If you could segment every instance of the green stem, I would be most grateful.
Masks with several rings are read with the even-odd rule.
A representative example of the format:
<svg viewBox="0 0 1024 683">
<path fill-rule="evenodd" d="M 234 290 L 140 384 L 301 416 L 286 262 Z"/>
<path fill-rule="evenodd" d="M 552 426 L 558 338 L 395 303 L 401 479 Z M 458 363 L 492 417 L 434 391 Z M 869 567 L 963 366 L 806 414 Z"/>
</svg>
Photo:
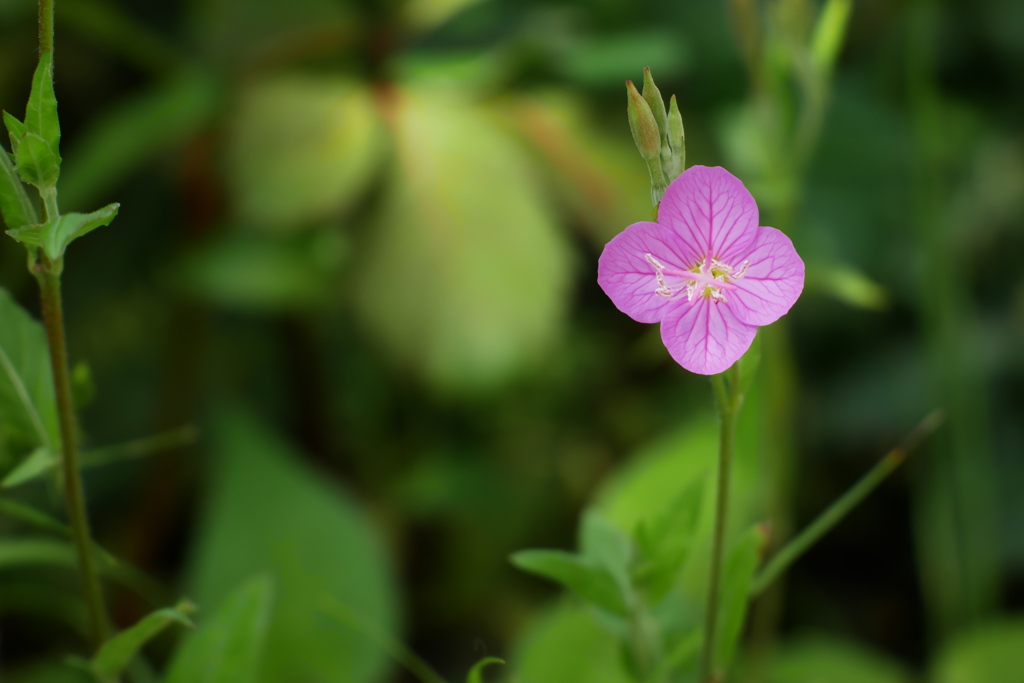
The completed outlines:
<svg viewBox="0 0 1024 683">
<path fill-rule="evenodd" d="M 720 435 L 717 484 L 711 565 L 704 628 L 704 641 L 702 650 L 699 682 L 710 683 L 716 680 L 714 668 L 718 608 L 727 521 L 728 503 L 737 418 L 742 399 L 738 363 L 728 370 L 729 380 L 727 389 L 724 373 L 711 377 L 719 412 Z"/>
<path fill-rule="evenodd" d="M 755 597 L 767 588 L 800 557 L 835 526 L 899 466 L 920 441 L 936 429 L 944 419 L 941 411 L 934 411 L 925 418 L 902 443 L 891 451 L 852 487 L 821 514 L 794 539 L 778 552 L 752 582 L 750 590 L 751 597 Z"/>
<path fill-rule="evenodd" d="M 42 53 L 53 50 L 54 44 L 54 0 L 39 0 L 39 51 Z"/>
<path fill-rule="evenodd" d="M 84 495 L 84 489 L 81 476 L 62 307 L 60 274 L 62 262 L 52 262 L 44 255 L 40 253 L 40 262 L 34 273 L 40 285 L 43 319 L 48 340 L 52 367 L 62 448 L 61 461 L 67 509 L 79 566 L 84 582 L 92 637 L 96 646 L 105 641 L 108 635 L 108 624 L 104 599 L 95 560 Z"/>
</svg>

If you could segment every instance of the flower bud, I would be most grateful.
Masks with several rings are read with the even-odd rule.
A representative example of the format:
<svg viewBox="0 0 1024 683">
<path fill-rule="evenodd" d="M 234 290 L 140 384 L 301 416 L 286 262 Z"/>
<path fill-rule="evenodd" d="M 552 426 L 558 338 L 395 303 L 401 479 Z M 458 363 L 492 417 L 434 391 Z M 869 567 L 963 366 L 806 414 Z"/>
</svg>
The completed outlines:
<svg viewBox="0 0 1024 683">
<path fill-rule="evenodd" d="M 664 137 L 668 132 L 666 117 L 666 108 L 660 91 L 655 84 L 649 68 L 645 66 L 644 73 L 644 82 L 642 94 L 644 99 L 648 104 L 653 114 L 659 130 Z"/>
<path fill-rule="evenodd" d="M 685 136 L 682 118 L 677 103 L 676 96 L 672 95 L 670 99 L 670 106 L 667 119 L 668 134 L 668 142 L 672 152 L 672 163 L 676 176 L 685 169 Z"/>
<path fill-rule="evenodd" d="M 634 141 L 643 158 L 648 161 L 659 160 L 661 145 L 661 137 L 656 119 L 650 107 L 635 87 L 631 81 L 627 81 L 628 106 L 627 110 L 629 123 Z"/>
</svg>

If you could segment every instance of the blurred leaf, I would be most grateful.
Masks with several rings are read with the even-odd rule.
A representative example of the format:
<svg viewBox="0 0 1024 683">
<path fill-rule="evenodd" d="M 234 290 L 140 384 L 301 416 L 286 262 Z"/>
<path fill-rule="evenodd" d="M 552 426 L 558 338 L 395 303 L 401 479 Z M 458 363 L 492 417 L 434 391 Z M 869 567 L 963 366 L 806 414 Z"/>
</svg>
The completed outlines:
<svg viewBox="0 0 1024 683">
<path fill-rule="evenodd" d="M 773 654 L 769 667 L 768 683 L 909 683 L 912 679 L 904 667 L 884 656 L 860 645 L 832 638 L 810 636 L 786 643 Z"/>
<path fill-rule="evenodd" d="M 75 559 L 73 549 L 67 542 L 45 539 L 23 538 L 9 538 L 0 540 L 0 570 L 17 567 L 34 566 L 75 566 Z"/>
<path fill-rule="evenodd" d="M 327 627 L 315 616 L 327 595 L 348 606 L 382 632 L 397 632 L 396 588 L 386 558 L 364 516 L 344 491 L 327 483 L 323 476 L 307 469 L 293 449 L 251 417 L 237 412 L 222 415 L 215 424 L 212 481 L 192 563 L 191 582 L 199 605 L 217 605 L 242 581 L 258 572 L 270 572 L 280 597 L 267 641 L 260 680 L 264 683 L 290 682 L 296 680 L 342 680 L 359 683 L 377 680 L 387 666 L 385 655 L 355 633 Z"/>
<path fill-rule="evenodd" d="M 186 71 L 139 94 L 135 94 L 111 106 L 79 135 L 64 167 L 59 187 L 63 205 L 76 208 L 88 206 L 157 155 L 167 151 L 178 150 L 207 124 L 217 110 L 223 85 L 206 72 Z"/>
<path fill-rule="evenodd" d="M 53 453 L 54 445 L 58 444 L 56 410 L 48 348 L 43 327 L 17 305 L 5 290 L 0 289 L 0 420 L 36 446 L 45 446 Z"/>
<path fill-rule="evenodd" d="M 954 636 L 942 649 L 933 666 L 933 683 L 1024 683 L 1024 619 L 1017 618 L 987 623 Z"/>
<path fill-rule="evenodd" d="M 585 86 L 602 86 L 619 88 L 624 81 L 636 77 L 640 67 L 649 67 L 660 80 L 677 79 L 689 69 L 690 57 L 687 43 L 677 30 L 659 27 L 641 31 L 627 32 L 621 28 L 613 33 L 598 35 L 571 42 L 564 48 L 559 70 L 570 79 Z M 666 93 L 666 102 L 672 93 Z"/>
<path fill-rule="evenodd" d="M 808 269 L 806 286 L 807 290 L 825 293 L 844 303 L 853 307 L 871 310 L 884 310 L 889 304 L 889 296 L 885 288 L 871 280 L 859 270 L 849 266 L 835 264 L 833 265 L 812 267 Z"/>
<path fill-rule="evenodd" d="M 227 166 L 236 209 L 243 222 L 266 229 L 285 230 L 304 226 L 346 211 L 364 194 L 383 157 L 386 138 L 368 86 L 342 78 L 291 74 L 256 83 L 242 92 L 228 135 Z"/>
<path fill-rule="evenodd" d="M 620 616 L 626 616 L 628 612 L 627 601 L 622 592 L 621 585 L 607 568 L 595 565 L 594 561 L 569 552 L 554 550 L 525 550 L 514 553 L 510 558 L 513 564 L 523 570 L 549 578 L 567 587 L 580 598 Z"/>
<path fill-rule="evenodd" d="M 587 509 L 582 516 L 580 524 L 579 547 L 581 555 L 594 564 L 605 569 L 614 579 L 628 608 L 633 602 L 632 587 L 629 575 L 629 569 L 633 553 L 632 543 L 630 537 L 610 524 L 595 509 Z"/>
<path fill-rule="evenodd" d="M 387 349 L 445 391 L 465 391 L 490 387 L 509 377 L 549 345 L 561 328 L 572 267 L 568 248 L 538 190 L 524 154 L 479 109 L 441 91 L 399 91 L 393 116 L 397 163 L 377 226 L 363 255 L 354 293 L 359 314 Z"/>
<path fill-rule="evenodd" d="M 273 608 L 273 583 L 267 576 L 252 580 L 230 593 L 218 607 L 210 620 L 201 624 L 198 630 L 184 641 L 170 665 L 165 683 L 220 683 L 253 682 L 266 679 L 260 677 L 260 664 L 265 658 L 265 649 Z"/>
<path fill-rule="evenodd" d="M 536 95 L 500 100 L 495 110 L 507 120 L 508 125 L 521 134 L 543 159 L 549 177 L 548 183 L 592 231 L 595 242 L 602 245 L 631 223 L 649 218 L 651 210 L 648 172 L 628 135 L 618 139 L 598 131 L 587 114 L 586 104 L 564 92 L 550 91 Z"/>
<path fill-rule="evenodd" d="M 38 528 L 52 532 L 68 538 L 72 537 L 72 530 L 65 524 L 47 514 L 20 502 L 5 498 L 0 498 L 0 513 L 30 524 Z M 95 553 L 111 566 L 115 565 L 118 561 L 95 542 L 93 546 Z"/>
<path fill-rule="evenodd" d="M 752 343 L 748 349 L 741 357 L 739 361 L 739 367 L 740 385 L 739 390 L 741 394 L 746 394 L 751 387 L 759 368 L 762 356 L 762 343 L 760 334 L 756 334 Z"/>
<path fill-rule="evenodd" d="M 404 21 L 412 29 L 416 31 L 426 31 L 434 28 L 442 24 L 467 7 L 477 4 L 481 0 L 409 0 L 403 4 L 402 11 Z"/>
<path fill-rule="evenodd" d="M 14 163 L 1 144 L 0 147 L 0 212 L 8 228 L 12 230 L 37 223 L 38 219 L 35 208 L 28 196 L 14 167 Z"/>
<path fill-rule="evenodd" d="M 504 660 L 494 657 L 486 657 L 478 662 L 473 666 L 468 674 L 466 683 L 484 683 L 483 676 L 483 670 L 488 666 L 494 664 L 505 664 Z"/>
<path fill-rule="evenodd" d="M 100 227 L 108 225 L 117 215 L 120 205 L 115 203 L 89 214 L 72 213 L 64 214 L 54 221 L 7 231 L 11 237 L 27 245 L 42 248 L 50 259 L 56 261 L 62 257 L 67 246 L 76 239 Z"/>
<path fill-rule="evenodd" d="M 61 663 L 39 663 L 5 677 L 5 683 L 91 683 L 90 678 L 84 672 Z"/>
<path fill-rule="evenodd" d="M 12 488 L 36 479 L 51 470 L 59 464 L 59 459 L 46 447 L 38 447 L 6 475 L 0 484 L 0 488 Z"/>
<path fill-rule="evenodd" d="M 532 683 L 566 683 L 570 681 L 584 681 L 588 683 L 634 683 L 623 662 L 618 636 L 607 630 L 589 609 L 563 604 L 541 616 L 523 635 L 511 668 L 517 672 L 517 680 Z"/>
<path fill-rule="evenodd" d="M 738 642 L 743 630 L 750 599 L 750 585 L 759 563 L 759 552 L 765 541 L 764 531 L 758 526 L 754 526 L 745 533 L 731 551 L 725 563 L 721 579 L 722 584 L 718 618 L 718 634 L 715 657 L 717 669 L 727 670 L 732 662 Z"/>
<path fill-rule="evenodd" d="M 820 12 L 814 30 L 810 48 L 811 59 L 823 79 L 831 71 L 846 36 L 846 28 L 853 4 L 852 0 L 828 0 Z"/>
<path fill-rule="evenodd" d="M 658 604 L 673 586 L 690 551 L 696 542 L 696 531 L 701 509 L 706 478 L 699 476 L 687 485 L 674 503 L 661 514 L 640 522 L 635 533 L 641 556 L 641 562 L 636 570 L 637 581 L 646 586 L 651 604 Z"/>
<path fill-rule="evenodd" d="M 192 295 L 219 305 L 243 309 L 270 311 L 285 310 L 316 303 L 327 291 L 331 276 L 343 257 L 346 243 L 335 235 L 324 230 L 323 234 L 304 235 L 297 239 L 241 233 L 230 233 L 206 245 L 184 259 L 177 274 L 181 287 Z"/>
<path fill-rule="evenodd" d="M 176 623 L 189 627 L 193 626 L 188 616 L 196 608 L 185 600 L 174 608 L 163 608 L 148 615 L 134 625 L 119 632 L 103 644 L 90 662 L 90 668 L 100 680 L 115 680 L 143 646 L 170 625 Z"/>
</svg>

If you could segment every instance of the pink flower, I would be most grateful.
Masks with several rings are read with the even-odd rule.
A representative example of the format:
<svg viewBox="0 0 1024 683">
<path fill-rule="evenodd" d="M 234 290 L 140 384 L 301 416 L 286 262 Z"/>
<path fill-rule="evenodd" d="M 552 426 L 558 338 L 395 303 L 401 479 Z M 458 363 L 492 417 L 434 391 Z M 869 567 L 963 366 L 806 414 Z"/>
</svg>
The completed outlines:
<svg viewBox="0 0 1024 683">
<path fill-rule="evenodd" d="M 659 223 L 643 222 L 632 224 L 607 244 L 599 260 L 598 282 L 617 308 L 641 323 L 661 322 L 661 337 L 672 357 L 688 371 L 710 375 L 725 371 L 750 347 L 759 326 L 770 324 L 786 313 L 800 296 L 804 281 L 804 265 L 788 237 L 777 229 L 759 226 L 758 206 L 740 180 L 721 167 L 693 166 L 671 182 L 659 207 Z"/>
</svg>

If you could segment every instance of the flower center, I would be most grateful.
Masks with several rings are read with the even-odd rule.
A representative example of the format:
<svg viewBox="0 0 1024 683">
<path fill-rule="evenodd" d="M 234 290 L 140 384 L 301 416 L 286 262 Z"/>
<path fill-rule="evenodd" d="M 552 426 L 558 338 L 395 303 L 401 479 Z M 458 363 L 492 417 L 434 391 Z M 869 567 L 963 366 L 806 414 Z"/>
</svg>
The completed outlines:
<svg viewBox="0 0 1024 683">
<path fill-rule="evenodd" d="M 728 301 L 723 290 L 736 289 L 736 285 L 731 282 L 743 278 L 749 265 L 749 261 L 744 261 L 737 269 L 707 255 L 702 262 L 694 265 L 688 270 L 682 270 L 665 266 L 653 254 L 647 253 L 644 259 L 655 268 L 655 275 L 658 285 L 654 293 L 670 299 L 685 291 L 687 300 L 693 305 L 701 297 L 708 298 L 717 303 Z M 670 278 L 676 280 L 671 283 Z"/>
</svg>

